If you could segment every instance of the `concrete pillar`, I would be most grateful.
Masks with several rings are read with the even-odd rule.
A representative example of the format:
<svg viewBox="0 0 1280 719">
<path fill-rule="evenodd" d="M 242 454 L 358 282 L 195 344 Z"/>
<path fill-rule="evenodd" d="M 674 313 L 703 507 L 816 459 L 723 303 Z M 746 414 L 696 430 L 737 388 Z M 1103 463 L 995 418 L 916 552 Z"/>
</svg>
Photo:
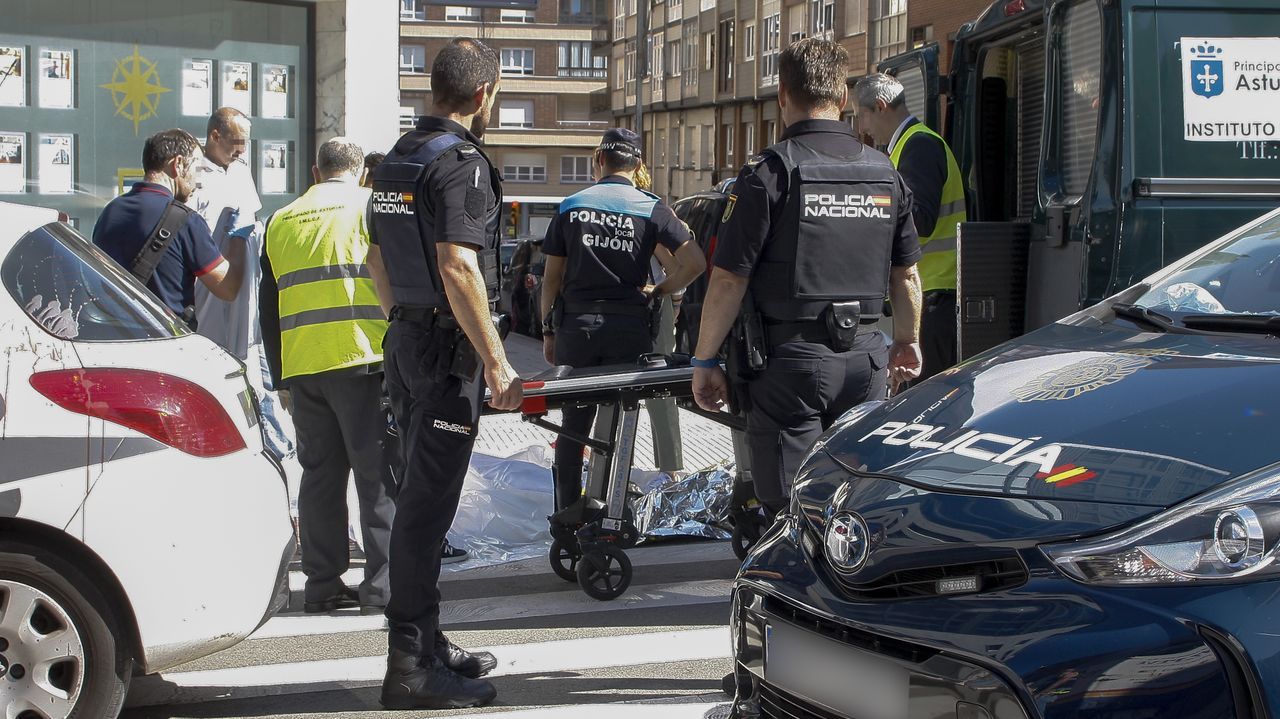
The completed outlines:
<svg viewBox="0 0 1280 719">
<path fill-rule="evenodd" d="M 320 0 L 316 5 L 316 112 L 314 133 L 316 146 L 336 135 L 345 135 L 367 151 L 388 151 L 399 136 L 399 6 L 396 2 L 349 0 Z"/>
</svg>

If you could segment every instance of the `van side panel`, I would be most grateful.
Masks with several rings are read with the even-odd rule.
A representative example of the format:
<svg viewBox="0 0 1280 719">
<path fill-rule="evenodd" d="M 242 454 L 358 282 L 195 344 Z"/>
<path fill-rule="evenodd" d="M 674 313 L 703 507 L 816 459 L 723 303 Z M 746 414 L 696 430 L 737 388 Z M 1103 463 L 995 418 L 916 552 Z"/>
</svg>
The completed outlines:
<svg viewBox="0 0 1280 719">
<path fill-rule="evenodd" d="M 1130 4 L 1125 16 L 1126 160 L 1119 190 L 1126 204 L 1119 226 L 1119 240 L 1109 282 L 1091 292 L 1089 299 L 1100 299 L 1142 279 L 1160 267 L 1274 208 L 1280 199 L 1186 196 L 1160 198 L 1143 196 L 1137 186 L 1149 178 L 1206 178 L 1211 179 L 1280 178 L 1280 143 L 1201 142 L 1184 140 L 1183 79 L 1180 41 L 1184 37 L 1251 37 L 1280 35 L 1280 9 L 1273 4 L 1248 0 L 1234 0 L 1229 8 L 1218 3 L 1163 0 L 1157 3 L 1146 0 Z"/>
</svg>

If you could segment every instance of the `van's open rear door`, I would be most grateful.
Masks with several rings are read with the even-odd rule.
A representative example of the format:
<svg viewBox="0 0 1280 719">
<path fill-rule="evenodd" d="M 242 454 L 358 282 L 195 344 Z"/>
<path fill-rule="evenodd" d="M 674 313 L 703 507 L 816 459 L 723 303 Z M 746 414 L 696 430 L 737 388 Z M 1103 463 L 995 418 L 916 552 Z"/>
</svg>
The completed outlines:
<svg viewBox="0 0 1280 719">
<path fill-rule="evenodd" d="M 960 224 L 958 240 L 958 294 L 957 298 L 958 344 L 958 359 L 966 359 L 1024 333 L 1026 318 L 1027 271 L 1030 224 L 1018 222 L 966 222 Z"/>
<path fill-rule="evenodd" d="M 902 83 L 907 97 L 907 107 L 912 114 L 921 119 L 932 129 L 941 133 L 938 98 L 939 92 L 938 65 L 938 44 L 933 42 L 911 51 L 890 58 L 880 63 L 877 67 L 878 71 L 893 75 Z"/>
</svg>

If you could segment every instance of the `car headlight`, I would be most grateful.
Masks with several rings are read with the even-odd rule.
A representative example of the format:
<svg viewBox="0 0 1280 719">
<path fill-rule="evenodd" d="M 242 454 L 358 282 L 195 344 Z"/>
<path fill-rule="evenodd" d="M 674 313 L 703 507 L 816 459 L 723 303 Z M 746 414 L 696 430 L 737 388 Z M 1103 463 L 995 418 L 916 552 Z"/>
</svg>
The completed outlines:
<svg viewBox="0 0 1280 719">
<path fill-rule="evenodd" d="M 1280 465 L 1273 465 L 1212 490 L 1121 531 L 1101 537 L 1040 547 L 1054 564 L 1076 580 L 1102 584 L 1174 584 L 1239 579 L 1247 577 L 1274 577 L 1280 575 L 1277 555 L 1280 550 Z"/>
</svg>

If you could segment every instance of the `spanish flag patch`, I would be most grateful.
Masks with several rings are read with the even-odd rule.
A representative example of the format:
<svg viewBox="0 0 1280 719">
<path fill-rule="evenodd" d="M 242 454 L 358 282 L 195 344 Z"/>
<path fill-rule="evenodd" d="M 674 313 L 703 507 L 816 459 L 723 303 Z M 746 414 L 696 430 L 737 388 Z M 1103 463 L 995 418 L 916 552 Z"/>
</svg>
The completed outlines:
<svg viewBox="0 0 1280 719">
<path fill-rule="evenodd" d="M 878 195 L 870 197 L 875 206 L 882 206 L 884 207 L 891 206 L 892 202 L 891 196 L 883 196 Z"/>
</svg>

